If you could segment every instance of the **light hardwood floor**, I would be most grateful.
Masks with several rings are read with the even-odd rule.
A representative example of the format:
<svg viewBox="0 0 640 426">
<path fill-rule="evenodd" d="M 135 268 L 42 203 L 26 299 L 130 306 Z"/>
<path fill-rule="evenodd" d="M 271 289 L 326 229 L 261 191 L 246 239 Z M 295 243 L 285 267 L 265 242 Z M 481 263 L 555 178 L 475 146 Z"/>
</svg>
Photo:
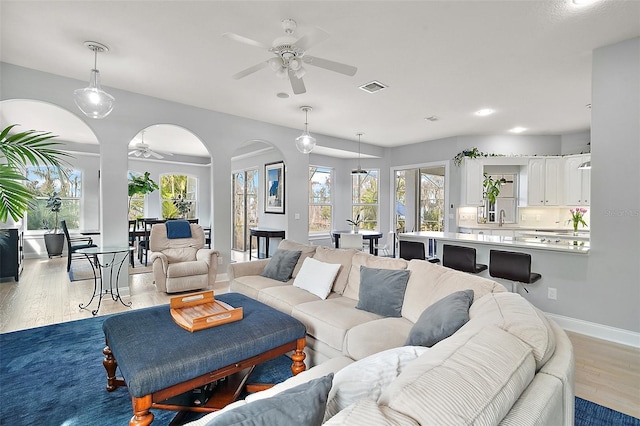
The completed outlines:
<svg viewBox="0 0 640 426">
<path fill-rule="evenodd" d="M 10 281 L 0 282 L 0 332 L 3 333 L 56 323 L 92 317 L 89 311 L 79 309 L 78 304 L 88 302 L 93 290 L 93 280 L 70 282 L 66 270 L 66 259 L 27 259 L 19 282 Z M 576 367 L 575 391 L 577 396 L 624 413 L 640 418 L 640 350 L 574 333 L 568 332 L 574 348 Z M 98 316 L 161 304 L 169 303 L 170 295 L 156 292 L 151 273 L 130 275 L 131 295 L 123 299 L 132 302 L 132 308 L 127 308 L 107 297 L 103 301 Z M 214 286 L 215 293 L 228 292 L 228 282 L 220 282 Z"/>
</svg>

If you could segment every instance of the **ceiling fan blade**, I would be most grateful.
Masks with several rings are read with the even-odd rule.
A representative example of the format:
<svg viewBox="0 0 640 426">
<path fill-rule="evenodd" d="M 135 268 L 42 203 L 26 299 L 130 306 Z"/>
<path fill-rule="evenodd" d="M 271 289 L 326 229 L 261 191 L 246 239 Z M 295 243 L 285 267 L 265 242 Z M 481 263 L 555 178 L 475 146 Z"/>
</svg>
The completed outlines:
<svg viewBox="0 0 640 426">
<path fill-rule="evenodd" d="M 303 50 L 306 50 L 312 46 L 321 42 L 325 40 L 331 36 L 328 33 L 321 29 L 316 26 L 312 31 L 306 34 L 300 38 L 295 42 L 295 46 Z"/>
<path fill-rule="evenodd" d="M 264 61 L 237 73 L 233 75 L 233 78 L 237 80 L 247 76 L 264 68 L 268 66 L 268 61 Z"/>
<path fill-rule="evenodd" d="M 130 155 L 135 155 L 138 151 L 139 150 L 134 150 L 132 151 L 131 151 L 127 154 Z"/>
<path fill-rule="evenodd" d="M 270 49 L 270 46 L 254 40 L 231 32 L 223 33 L 222 36 L 238 42 L 256 47 L 268 50 Z"/>
<path fill-rule="evenodd" d="M 160 159 L 164 158 L 163 156 L 153 151 L 149 150 L 150 151 L 146 151 L 153 156 L 158 159 Z"/>
<path fill-rule="evenodd" d="M 350 76 L 355 75 L 357 71 L 357 67 L 352 66 L 337 62 L 325 59 L 307 55 L 303 56 L 303 62 L 307 63 L 307 64 L 319 67 L 336 72 Z"/>
<path fill-rule="evenodd" d="M 303 81 L 302 78 L 297 78 L 295 75 L 294 71 L 290 70 L 289 71 L 289 78 L 294 94 L 301 94 L 306 93 L 306 89 Z"/>
</svg>

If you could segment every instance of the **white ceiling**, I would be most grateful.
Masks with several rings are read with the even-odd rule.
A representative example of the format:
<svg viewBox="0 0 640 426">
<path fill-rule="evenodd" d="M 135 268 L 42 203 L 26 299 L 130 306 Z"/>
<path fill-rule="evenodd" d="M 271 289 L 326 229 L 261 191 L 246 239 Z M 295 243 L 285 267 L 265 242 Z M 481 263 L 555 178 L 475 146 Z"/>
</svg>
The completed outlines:
<svg viewBox="0 0 640 426">
<path fill-rule="evenodd" d="M 89 39 L 109 45 L 110 51 L 97 57 L 104 88 L 112 87 L 302 130 L 305 116 L 299 107 L 310 104 L 309 129 L 315 136 L 323 134 L 353 140 L 357 131 L 366 133 L 361 142 L 383 146 L 394 146 L 458 135 L 483 134 L 506 134 L 514 125 L 527 128 L 526 134 L 562 134 L 590 128 L 591 60 L 593 49 L 640 35 L 640 1 L 608 0 L 578 7 L 570 0 L 544 1 L 253 1 L 0 1 L 1 61 L 85 81 L 93 64 L 93 55 L 82 43 Z M 224 32 L 233 32 L 266 44 L 283 35 L 280 22 L 288 17 L 298 22 L 297 36 L 302 36 L 316 26 L 330 33 L 330 38 L 308 49 L 310 55 L 354 65 L 359 68 L 354 78 L 307 65 L 306 94 L 294 95 L 287 80 L 280 80 L 269 67 L 237 81 L 231 75 L 272 57 L 272 53 L 222 37 Z M 390 87 L 376 94 L 368 94 L 357 87 L 376 79 Z M 159 150 L 172 150 L 148 132 L 144 140 Z M 485 118 L 475 116 L 473 111 L 489 107 L 497 112 Z M 440 117 L 435 123 L 424 119 L 434 115 Z M 277 97 L 277 93 L 288 93 L 288 98 Z"/>
</svg>

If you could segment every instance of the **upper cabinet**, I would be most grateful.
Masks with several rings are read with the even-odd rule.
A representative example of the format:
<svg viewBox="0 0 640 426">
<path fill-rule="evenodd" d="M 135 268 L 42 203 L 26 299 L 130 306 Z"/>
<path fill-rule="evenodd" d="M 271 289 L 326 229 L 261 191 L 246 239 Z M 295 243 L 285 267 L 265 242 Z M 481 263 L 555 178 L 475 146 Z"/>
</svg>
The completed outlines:
<svg viewBox="0 0 640 426">
<path fill-rule="evenodd" d="M 575 155 L 564 157 L 564 203 L 568 206 L 578 206 L 589 205 L 590 201 L 590 169 L 578 169 L 579 165 L 590 160 L 591 154 Z"/>
<path fill-rule="evenodd" d="M 563 162 L 562 158 L 556 157 L 550 157 L 546 158 L 533 158 L 528 161 L 528 200 L 527 204 L 530 206 L 556 206 L 562 204 L 562 197 L 563 189 L 562 185 L 563 175 L 562 177 Z"/>
<path fill-rule="evenodd" d="M 462 198 L 461 203 L 462 205 L 477 206 L 483 204 L 483 170 L 484 164 L 482 159 L 465 159 L 462 172 Z"/>
</svg>

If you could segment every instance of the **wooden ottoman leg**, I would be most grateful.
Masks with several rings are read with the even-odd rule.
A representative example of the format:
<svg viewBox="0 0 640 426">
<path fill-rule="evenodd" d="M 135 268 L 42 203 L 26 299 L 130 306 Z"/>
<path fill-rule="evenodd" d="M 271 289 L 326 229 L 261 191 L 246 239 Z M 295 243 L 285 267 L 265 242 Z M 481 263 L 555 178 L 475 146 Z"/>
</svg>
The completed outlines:
<svg viewBox="0 0 640 426">
<path fill-rule="evenodd" d="M 110 392 L 115 390 L 118 386 L 116 376 L 117 363 L 110 348 L 107 344 L 103 350 L 103 353 L 105 356 L 103 360 L 103 365 L 106 370 L 107 374 L 107 385 L 106 389 Z"/>
<path fill-rule="evenodd" d="M 152 405 L 152 395 L 147 395 L 143 397 L 132 397 L 132 402 L 134 415 L 129 422 L 129 426 L 147 426 L 151 424 L 154 418 L 154 414 L 149 411 Z"/>
<path fill-rule="evenodd" d="M 295 353 L 291 356 L 293 363 L 291 369 L 293 374 L 296 375 L 306 370 L 306 366 L 303 360 L 306 358 L 306 354 L 304 353 L 304 349 L 306 345 L 306 338 L 302 338 L 297 340 L 296 348 Z"/>
</svg>

